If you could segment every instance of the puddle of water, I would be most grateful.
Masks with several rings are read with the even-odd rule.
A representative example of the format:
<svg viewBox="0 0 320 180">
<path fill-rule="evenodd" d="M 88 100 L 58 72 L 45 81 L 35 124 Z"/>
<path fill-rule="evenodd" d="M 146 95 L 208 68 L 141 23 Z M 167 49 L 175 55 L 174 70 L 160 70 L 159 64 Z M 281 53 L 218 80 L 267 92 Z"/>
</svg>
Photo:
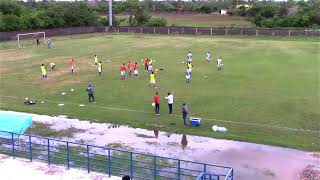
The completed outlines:
<svg viewBox="0 0 320 180">
<path fill-rule="evenodd" d="M 309 164 L 315 164 L 314 158 L 307 152 L 292 149 L 242 142 L 227 140 L 220 140 L 211 138 L 195 136 L 184 134 L 173 134 L 159 131 L 156 126 L 154 131 L 137 128 L 133 128 L 126 126 L 122 126 L 103 123 L 96 123 L 88 121 L 81 121 L 77 119 L 69 119 L 65 117 L 53 117 L 42 115 L 24 113 L 21 114 L 31 115 L 34 122 L 49 124 L 51 128 L 57 131 L 68 129 L 72 127 L 81 130 L 75 133 L 73 138 L 61 138 L 65 140 L 76 141 L 82 141 L 99 146 L 108 146 L 108 144 L 121 144 L 124 148 L 128 147 L 140 152 L 154 154 L 160 156 L 205 162 L 216 164 L 224 164 L 236 168 L 236 179 L 240 179 L 251 180 L 247 177 L 255 177 L 255 179 L 282 179 L 292 179 L 296 178 L 299 171 L 303 169 Z M 176 147 L 181 146 L 181 148 Z"/>
</svg>

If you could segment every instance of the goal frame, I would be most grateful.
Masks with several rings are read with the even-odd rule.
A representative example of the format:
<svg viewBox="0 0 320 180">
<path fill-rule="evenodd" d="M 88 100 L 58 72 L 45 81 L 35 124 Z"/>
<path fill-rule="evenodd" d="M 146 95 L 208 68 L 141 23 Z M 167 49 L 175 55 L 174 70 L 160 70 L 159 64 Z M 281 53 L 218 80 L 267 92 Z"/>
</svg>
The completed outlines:
<svg viewBox="0 0 320 180">
<path fill-rule="evenodd" d="M 29 33 L 17 34 L 18 48 L 21 48 L 20 41 L 20 36 L 33 35 L 39 34 L 43 34 L 43 39 L 45 44 L 47 44 L 46 40 L 46 36 L 45 32 L 32 32 L 34 33 Z"/>
</svg>

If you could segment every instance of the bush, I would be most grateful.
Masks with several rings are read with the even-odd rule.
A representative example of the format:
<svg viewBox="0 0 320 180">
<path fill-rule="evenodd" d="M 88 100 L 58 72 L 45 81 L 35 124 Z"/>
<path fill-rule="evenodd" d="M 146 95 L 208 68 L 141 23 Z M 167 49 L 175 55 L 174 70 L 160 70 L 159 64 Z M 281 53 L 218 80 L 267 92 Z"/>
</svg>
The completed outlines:
<svg viewBox="0 0 320 180">
<path fill-rule="evenodd" d="M 152 27 L 165 27 L 167 24 L 167 20 L 165 18 L 161 17 L 153 17 L 144 25 Z"/>
</svg>

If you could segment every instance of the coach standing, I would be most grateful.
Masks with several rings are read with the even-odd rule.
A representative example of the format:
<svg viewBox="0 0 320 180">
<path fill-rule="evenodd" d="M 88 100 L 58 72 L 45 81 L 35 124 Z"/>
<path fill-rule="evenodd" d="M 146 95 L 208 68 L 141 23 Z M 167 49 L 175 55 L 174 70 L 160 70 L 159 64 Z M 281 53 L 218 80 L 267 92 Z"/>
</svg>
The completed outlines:
<svg viewBox="0 0 320 180">
<path fill-rule="evenodd" d="M 174 99 L 173 93 L 172 95 L 169 91 L 168 94 L 168 96 L 164 98 L 167 99 L 168 103 L 169 110 L 169 114 L 172 114 L 173 105 Z"/>
</svg>

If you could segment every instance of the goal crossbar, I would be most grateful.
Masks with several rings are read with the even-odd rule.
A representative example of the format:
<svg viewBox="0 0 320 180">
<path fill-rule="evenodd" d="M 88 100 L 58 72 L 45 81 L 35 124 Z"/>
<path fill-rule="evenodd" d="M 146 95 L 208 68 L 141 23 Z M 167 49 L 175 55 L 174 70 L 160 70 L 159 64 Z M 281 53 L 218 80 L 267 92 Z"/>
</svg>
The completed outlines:
<svg viewBox="0 0 320 180">
<path fill-rule="evenodd" d="M 20 36 L 35 35 L 39 34 L 43 34 L 43 38 L 45 45 L 46 43 L 46 37 L 45 32 L 36 32 L 32 33 L 27 33 L 17 34 L 18 46 L 20 48 L 21 48 L 20 43 Z"/>
</svg>

